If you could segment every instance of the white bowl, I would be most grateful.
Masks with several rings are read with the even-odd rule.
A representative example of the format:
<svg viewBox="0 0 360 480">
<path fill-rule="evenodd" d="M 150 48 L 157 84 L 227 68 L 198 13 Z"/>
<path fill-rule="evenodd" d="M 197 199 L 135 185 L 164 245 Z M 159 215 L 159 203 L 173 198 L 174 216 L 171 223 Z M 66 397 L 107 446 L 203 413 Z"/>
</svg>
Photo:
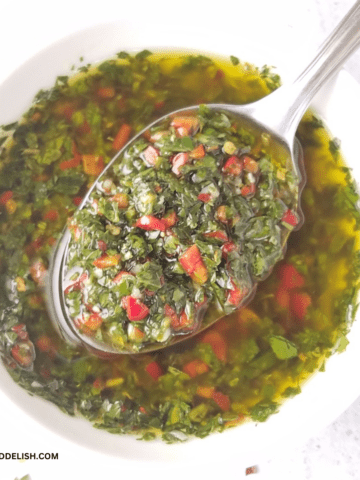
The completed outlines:
<svg viewBox="0 0 360 480">
<path fill-rule="evenodd" d="M 335 355 L 329 359 L 324 373 L 317 374 L 305 385 L 301 394 L 285 403 L 278 414 L 272 416 L 267 422 L 257 425 L 251 423 L 202 439 L 195 439 L 183 444 L 167 445 L 159 441 L 141 442 L 130 436 L 118 436 L 94 429 L 88 422 L 67 416 L 52 404 L 31 396 L 12 381 L 4 368 L 0 366 L 0 387 L 16 405 L 34 419 L 70 441 L 96 451 L 124 458 L 145 461 L 195 463 L 200 459 L 217 457 L 220 450 L 223 462 L 238 456 L 240 452 L 258 452 L 308 438 L 322 427 L 330 423 L 348 407 L 360 394 L 360 386 L 349 374 L 360 361 L 360 324 L 355 323 L 349 336 L 350 344 L 345 353 Z M 47 48 L 32 58 L 11 75 L 0 87 L 0 124 L 4 124 L 18 119 L 30 105 L 32 99 L 39 89 L 51 87 L 57 75 L 69 74 L 72 64 L 79 65 L 79 58 L 83 55 L 85 63 L 97 62 L 110 57 L 121 50 L 138 51 L 144 48 L 163 48 L 167 50 L 174 48 L 191 49 L 227 55 L 233 55 L 260 66 L 266 64 L 278 66 L 277 70 L 285 81 L 293 77 L 295 72 L 289 70 L 286 53 L 270 51 L 252 42 L 235 49 L 238 42 L 238 31 L 228 31 L 222 36 L 220 30 L 215 37 L 210 29 L 203 29 L 181 26 L 181 30 L 175 26 L 156 26 L 152 23 L 117 23 L 98 26 L 75 34 Z M 333 135 L 341 139 L 343 153 L 356 178 L 360 179 L 360 165 L 358 161 L 358 125 L 353 121 L 360 109 L 360 87 L 346 72 L 341 72 L 338 77 L 326 86 L 314 101 L 313 106 L 325 120 Z"/>
</svg>

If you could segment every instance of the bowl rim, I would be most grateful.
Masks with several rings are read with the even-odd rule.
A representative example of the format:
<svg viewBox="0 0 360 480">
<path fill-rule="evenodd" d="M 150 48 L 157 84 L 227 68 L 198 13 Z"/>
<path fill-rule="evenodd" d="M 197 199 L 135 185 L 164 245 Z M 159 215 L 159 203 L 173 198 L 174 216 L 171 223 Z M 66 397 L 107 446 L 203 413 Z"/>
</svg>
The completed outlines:
<svg viewBox="0 0 360 480">
<path fill-rule="evenodd" d="M 276 430 L 278 442 L 289 441 L 289 429 L 298 428 L 298 440 L 305 439 L 332 421 L 354 401 L 360 393 L 359 389 L 347 386 L 340 369 L 356 359 L 356 339 L 360 338 L 360 327 L 356 322 L 349 335 L 350 344 L 343 356 L 332 356 L 327 363 L 327 371 L 322 379 L 319 374 L 314 376 L 304 385 L 302 394 L 285 403 L 278 414 L 272 416 L 263 424 L 248 424 L 220 433 L 213 434 L 203 439 L 193 439 L 183 444 L 165 445 L 162 441 L 140 442 L 129 436 L 115 436 L 93 428 L 89 422 L 73 418 L 63 413 L 54 405 L 38 397 L 29 397 L 26 391 L 13 382 L 2 365 L 0 369 L 0 386 L 9 399 L 37 423 L 74 443 L 100 453 L 116 456 L 129 460 L 143 460 L 149 462 L 197 462 L 198 449 L 208 456 L 217 451 L 220 444 L 224 450 L 223 454 L 225 458 L 233 458 L 241 444 L 242 452 L 274 448 L 273 434 Z M 41 88 L 46 88 L 45 82 L 52 79 L 51 87 L 59 68 L 64 75 L 63 65 L 67 62 L 69 68 L 80 57 L 79 52 L 91 37 L 92 55 L 97 55 L 112 41 L 110 36 L 124 26 L 123 22 L 114 22 L 93 26 L 72 34 L 45 48 L 17 69 L 0 86 L 0 103 L 8 104 L 8 99 L 18 92 L 17 105 L 13 111 L 21 109 L 21 113 L 26 112 L 35 93 Z M 344 93 L 353 98 L 351 107 L 355 113 L 360 106 L 360 85 L 347 73 L 342 71 L 315 99 L 313 103 L 314 109 L 321 114 L 334 133 L 341 131 L 340 138 L 345 140 L 342 145 L 345 158 L 354 161 L 354 145 L 347 132 L 335 118 L 341 112 L 340 118 L 347 113 L 342 106 Z M 303 408 L 305 398 L 316 398 L 319 391 L 334 393 L 327 380 L 330 374 L 341 384 L 344 395 L 337 395 L 330 409 L 317 408 L 308 413 L 306 421 L 297 413 Z M 141 39 L 139 24 L 135 27 L 126 22 L 126 32 L 122 31 L 123 36 L 129 35 L 129 39 L 122 44 L 121 50 L 138 51 L 144 48 L 153 49 Z M 259 64 L 253 60 L 268 54 L 260 47 L 252 46 L 252 53 L 247 60 L 239 51 L 239 57 L 252 63 Z M 219 55 L 225 46 L 219 47 L 215 50 L 198 48 L 192 50 L 206 54 L 212 52 Z M 24 77 L 33 82 L 34 88 L 29 88 L 23 93 L 22 82 Z M 97 60 L 100 61 L 113 56 L 119 48 L 115 49 Z M 169 29 L 165 28 L 163 37 L 159 36 L 157 42 L 162 38 L 169 38 Z M 102 38 L 103 43 L 100 47 L 94 44 L 96 38 Z M 355 177 L 360 179 L 360 171 L 354 166 Z M 79 430 L 83 432 L 83 443 L 78 440 Z M 132 49 L 126 48 L 126 45 L 137 45 Z M 60 57 L 60 62 L 53 61 L 56 56 Z M 285 59 L 276 63 L 286 65 Z M 177 46 L 176 50 L 190 50 Z M 0 113 L 8 109 L 0 107 Z M 175 50 L 171 46 L 165 50 Z M 298 417 L 293 425 L 296 413 Z M 165 49 L 159 44 L 158 49 Z M 281 73 L 281 65 L 277 70 Z M 307 427 L 304 431 L 304 421 Z"/>
</svg>

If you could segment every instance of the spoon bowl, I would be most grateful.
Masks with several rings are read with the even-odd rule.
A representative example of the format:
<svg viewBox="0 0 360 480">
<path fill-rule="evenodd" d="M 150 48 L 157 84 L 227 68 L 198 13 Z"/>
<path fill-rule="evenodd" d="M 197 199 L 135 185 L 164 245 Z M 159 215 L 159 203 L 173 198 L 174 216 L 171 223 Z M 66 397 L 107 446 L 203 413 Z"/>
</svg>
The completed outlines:
<svg viewBox="0 0 360 480">
<path fill-rule="evenodd" d="M 295 138 L 296 128 L 310 101 L 322 85 L 340 66 L 359 44 L 360 2 L 357 2 L 322 47 L 316 57 L 292 84 L 282 87 L 264 99 L 245 106 L 211 104 L 210 109 L 214 111 L 219 110 L 235 116 L 251 130 L 267 135 L 275 149 L 288 157 L 291 168 L 298 180 L 298 203 L 305 181 L 305 177 L 301 159 L 301 148 Z M 71 234 L 67 229 L 55 250 L 50 265 L 47 286 L 47 295 L 50 313 L 58 329 L 66 339 L 74 344 L 82 344 L 94 353 L 102 356 L 115 355 L 122 353 L 138 353 L 138 350 L 128 349 L 120 350 L 81 333 L 69 318 L 64 298 L 64 271 L 66 267 L 67 255 Z M 127 149 L 142 135 L 149 129 L 165 121 L 174 114 L 191 114 L 200 107 L 196 106 L 174 112 L 159 119 L 141 132 L 119 151 L 95 182 L 79 207 L 80 210 L 85 207 L 97 184 Z M 141 353 L 152 351 L 186 339 L 212 324 L 225 314 L 214 306 L 194 330 L 190 334 L 173 336 L 170 342 L 150 344 L 141 349 Z M 256 283 L 254 287 L 241 305 L 242 306 L 252 298 L 256 289 Z M 288 233 L 282 239 L 283 248 L 286 248 Z"/>
</svg>

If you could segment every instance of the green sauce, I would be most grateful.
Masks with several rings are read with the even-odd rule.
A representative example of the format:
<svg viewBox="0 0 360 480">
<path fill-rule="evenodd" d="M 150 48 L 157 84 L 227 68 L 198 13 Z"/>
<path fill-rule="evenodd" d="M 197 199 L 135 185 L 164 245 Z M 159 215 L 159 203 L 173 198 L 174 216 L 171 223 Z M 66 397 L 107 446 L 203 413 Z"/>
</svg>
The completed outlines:
<svg viewBox="0 0 360 480">
<path fill-rule="evenodd" d="M 177 115 L 153 128 L 129 147 L 105 174 L 83 208 L 69 222 L 72 239 L 69 246 L 65 298 L 69 313 L 79 332 L 118 350 L 140 351 L 144 347 L 166 346 L 176 337 L 192 334 L 209 323 L 209 318 L 223 317 L 244 305 L 254 292 L 257 282 L 268 276 L 275 263 L 281 259 L 288 234 L 299 223 L 296 211 L 298 191 L 297 180 L 288 157 L 271 156 L 267 137 L 255 136 L 237 119 L 201 106 L 199 113 Z"/>
<path fill-rule="evenodd" d="M 232 314 L 192 339 L 153 354 L 124 355 L 112 360 L 101 359 L 84 350 L 67 345 L 55 332 L 48 317 L 42 291 L 50 252 L 91 184 L 125 139 L 165 113 L 197 103 L 246 103 L 260 98 L 279 86 L 279 78 L 266 68 L 261 69 L 198 55 L 149 55 L 143 52 L 133 57 L 122 52 L 119 56 L 73 78 L 59 77 L 53 90 L 39 93 L 34 104 L 20 122 L 4 128 L 4 147 L 1 153 L 0 198 L 0 271 L 3 288 L 0 293 L 0 345 L 3 361 L 14 381 L 30 392 L 54 403 L 71 416 L 78 412 L 97 427 L 119 434 L 132 433 L 148 440 L 160 436 L 167 442 L 177 441 L 179 434 L 201 437 L 248 420 L 263 421 L 278 409 L 284 399 L 300 392 L 302 383 L 336 350 L 346 347 L 346 336 L 354 316 L 359 273 L 358 246 L 359 213 L 356 206 L 358 196 L 352 179 L 339 154 L 337 142 L 331 139 L 318 118 L 308 112 L 297 131 L 305 154 L 307 184 L 303 196 L 304 226 L 291 234 L 285 258 L 259 287 L 255 297 L 248 307 Z M 204 248 L 221 249 L 221 244 L 208 238 Z M 116 234 L 116 223 L 110 220 L 109 236 Z M 163 219 L 163 212 L 143 213 Z M 182 303 L 177 296 L 172 307 Z M 138 237 L 143 238 L 146 232 L 140 229 Z"/>
</svg>

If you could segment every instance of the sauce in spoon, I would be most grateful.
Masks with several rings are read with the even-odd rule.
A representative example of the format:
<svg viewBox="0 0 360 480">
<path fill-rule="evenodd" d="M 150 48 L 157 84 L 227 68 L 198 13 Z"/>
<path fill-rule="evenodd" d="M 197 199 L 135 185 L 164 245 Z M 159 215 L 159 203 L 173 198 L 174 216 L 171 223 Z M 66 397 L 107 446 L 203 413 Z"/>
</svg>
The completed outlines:
<svg viewBox="0 0 360 480">
<path fill-rule="evenodd" d="M 193 334 L 227 313 L 226 308 L 227 303 L 238 309 L 250 297 L 254 290 L 256 282 L 249 280 L 244 281 L 245 274 L 240 275 L 242 282 L 227 272 L 227 277 L 221 281 L 216 274 L 213 280 L 215 284 L 220 285 L 224 302 L 217 301 L 219 296 L 212 292 L 210 305 L 214 301 L 217 308 L 212 310 L 212 320 L 201 323 L 202 312 L 208 304 L 209 300 L 204 291 L 197 287 L 201 287 L 208 282 L 213 286 L 209 277 L 209 267 L 203 257 L 201 250 L 193 238 L 187 238 L 188 242 L 182 242 L 175 248 L 180 247 L 177 258 L 183 270 L 176 273 L 188 275 L 195 287 L 192 291 L 193 296 L 188 296 L 183 290 L 182 295 L 186 299 L 184 309 L 177 311 L 167 301 L 169 297 L 159 294 L 163 304 L 152 303 L 150 307 L 143 300 L 143 292 L 139 290 L 139 284 L 133 285 L 134 291 L 128 287 L 129 294 L 121 295 L 120 313 L 114 312 L 114 316 L 121 318 L 121 313 L 126 313 L 127 318 L 122 315 L 123 319 L 118 323 L 121 327 L 119 337 L 118 348 L 114 348 L 114 341 L 111 346 L 107 341 L 103 342 L 102 336 L 96 337 L 104 320 L 100 313 L 101 308 L 86 301 L 89 291 L 93 289 L 94 283 L 91 283 L 91 276 L 87 278 L 89 273 L 84 270 L 79 273 L 79 277 L 75 278 L 73 284 L 69 284 L 64 288 L 61 272 L 67 260 L 67 243 L 70 235 L 66 235 L 57 251 L 52 272 L 52 288 L 50 297 L 54 303 L 52 309 L 57 315 L 61 307 L 65 323 L 70 329 L 72 337 L 77 340 L 85 334 L 86 338 L 81 340 L 88 344 L 92 343 L 94 347 L 111 352 L 119 351 L 124 352 L 134 352 L 139 350 L 139 345 L 146 345 L 142 351 L 159 348 L 168 344 L 171 337 L 170 326 L 171 322 L 180 324 L 180 333 L 177 338 L 186 336 L 184 330 L 190 327 L 190 334 Z M 291 87 L 281 89 L 268 98 L 248 107 L 239 107 L 219 105 L 210 105 L 215 112 L 220 109 L 230 111 L 241 117 L 241 121 L 250 122 L 250 128 L 261 132 L 260 137 L 270 139 L 270 143 L 278 150 L 288 151 L 286 155 L 289 159 L 293 150 L 293 138 L 297 124 L 310 100 L 324 81 L 334 70 L 352 51 L 358 43 L 359 35 L 354 26 L 357 21 L 359 7 L 355 6 L 324 46 L 320 53 L 310 65 Z M 236 193 L 236 188 L 241 189 L 238 193 L 239 198 L 254 195 L 258 186 L 253 173 L 245 168 L 245 159 L 236 144 L 234 153 L 240 154 L 240 157 L 236 155 L 221 159 L 216 167 L 222 169 L 223 176 L 227 179 L 228 170 L 235 169 L 235 171 L 244 170 L 248 175 L 244 182 L 241 174 L 236 175 L 242 183 L 232 191 L 232 195 Z M 137 228 L 146 232 L 166 232 L 166 217 L 158 217 L 148 214 L 135 218 L 139 210 L 132 217 L 130 213 L 130 219 L 135 221 L 134 225 L 127 224 L 125 229 L 127 234 L 131 232 L 132 228 Z M 108 252 L 107 243 L 103 241 L 102 247 L 97 248 L 104 253 L 93 259 L 92 265 L 96 268 L 91 274 L 101 279 L 103 275 L 97 271 L 118 266 L 121 260 L 121 252 Z M 250 227 L 249 243 L 253 244 L 259 238 L 264 238 L 264 226 L 260 225 L 261 214 L 257 215 L 256 209 L 259 207 L 255 205 L 251 215 L 245 217 L 248 221 L 244 226 L 242 234 L 247 231 L 252 223 L 256 224 L 252 230 Z M 125 274 L 129 277 L 139 275 L 146 277 L 143 273 L 146 269 L 151 270 L 154 265 L 144 257 L 146 261 L 140 264 L 136 261 L 133 268 L 118 272 L 111 280 L 117 285 L 114 279 L 119 279 L 119 284 L 123 286 Z M 233 229 L 239 223 L 236 219 L 240 211 L 227 212 L 228 205 L 217 205 L 215 220 L 225 224 L 230 222 Z M 182 147 L 177 158 L 171 158 L 170 162 L 172 173 L 176 176 L 186 172 L 189 154 Z M 278 218 L 279 222 L 293 227 L 299 223 L 293 208 L 299 203 L 293 199 L 291 205 L 284 204 L 283 212 Z M 144 155 L 142 159 L 153 171 L 161 155 L 157 148 L 148 144 L 144 149 Z M 88 201 L 92 208 L 96 210 L 98 206 L 94 200 L 100 201 L 104 197 L 93 198 L 92 193 L 96 189 L 92 189 L 80 208 L 84 208 Z M 298 178 L 297 185 L 301 184 L 297 157 L 295 154 L 290 171 Z M 151 308 L 153 309 L 150 321 L 151 328 L 139 329 L 133 322 L 141 322 L 151 314 Z M 103 180 L 103 173 L 101 178 L 95 183 L 95 187 L 100 186 L 104 191 L 107 187 L 103 185 L 106 181 L 111 193 L 113 178 Z M 209 191 L 199 191 L 196 199 L 205 204 L 210 203 L 202 200 L 211 198 L 213 192 Z M 273 256 L 269 268 L 263 268 L 257 281 L 270 272 L 272 265 L 282 256 L 278 254 Z M 255 262 L 249 263 L 245 261 L 245 270 L 248 275 L 254 277 L 254 265 L 259 265 L 259 259 Z M 79 232 L 79 224 L 75 222 L 71 227 L 75 231 L 73 241 L 80 240 L 80 236 L 85 229 Z M 192 139 L 190 135 L 183 135 L 179 129 L 187 130 L 183 123 L 178 126 L 172 125 L 177 131 L 178 137 Z M 260 165 L 261 159 L 248 156 L 248 165 L 253 161 L 257 166 L 250 167 L 261 171 Z M 71 295 L 76 291 L 82 291 L 80 305 L 74 305 L 76 295 Z M 274 235 L 270 235 L 271 241 L 282 248 L 286 242 L 286 235 L 284 241 L 276 241 Z M 74 317 L 74 323 L 69 322 L 66 308 L 70 308 Z M 129 349 L 124 341 L 123 331 L 127 336 L 132 342 Z M 125 197 L 118 197 L 119 201 L 115 200 L 107 203 L 119 204 L 121 202 L 125 203 Z M 91 257 L 92 252 L 80 250 L 80 256 L 85 258 L 88 253 Z M 119 192 L 114 192 L 113 196 L 127 193 L 123 191 L 124 180 Z M 176 300 L 180 296 L 175 296 L 173 291 L 172 297 L 177 307 L 182 304 Z M 219 235 L 217 228 L 209 231 L 201 232 Z M 273 198 L 278 196 L 278 189 L 273 187 L 272 192 Z M 163 287 L 160 275 L 157 279 L 159 290 Z M 189 152 L 200 146 L 188 144 Z M 63 293 L 67 296 L 73 296 L 62 302 L 61 297 Z M 109 305 L 115 305 L 111 300 L 104 298 L 102 305 L 106 304 L 106 300 L 110 301 Z M 128 145 L 125 149 L 125 159 L 130 150 Z M 71 258 L 72 250 L 70 245 L 69 265 L 71 265 Z M 231 140 L 227 140 L 221 146 L 227 155 L 225 146 L 226 142 Z M 149 290 L 149 297 L 154 296 L 154 290 Z M 90 282 L 90 290 L 84 287 L 87 282 Z M 190 297 L 192 306 L 188 306 L 186 302 Z M 222 237 L 228 236 L 230 232 L 224 231 Z M 296 194 L 296 200 L 301 188 L 297 187 Z M 213 256 L 212 261 L 216 261 L 216 254 L 212 252 Z M 259 130 L 255 125 L 257 121 L 261 125 Z M 112 229 L 121 227 L 112 223 Z M 158 321 L 153 321 L 157 315 L 161 316 Z M 60 293 L 60 305 L 56 296 Z M 266 118 L 271 118 L 272 122 L 266 122 Z M 173 117 L 171 121 L 176 122 L 177 117 Z M 182 205 L 186 216 L 186 206 Z M 177 216 L 177 211 L 169 212 Z M 252 245 L 254 253 L 257 247 Z M 60 271 L 60 280 L 56 279 Z M 285 178 L 289 171 L 285 170 Z M 209 265 L 211 255 L 207 259 Z M 151 130 L 151 136 L 156 133 Z M 222 259 L 223 265 L 227 260 Z M 292 189 L 288 188 L 288 195 Z M 226 207 L 219 211 L 219 207 Z M 106 216 L 105 210 L 101 214 Z M 151 265 L 145 269 L 144 265 Z M 84 306 L 88 311 L 84 313 Z M 218 190 L 218 184 L 214 187 Z M 212 216 L 215 212 L 209 212 Z M 232 274 L 232 266 L 229 270 Z M 95 299 L 100 300 L 99 295 Z M 126 332 L 124 332 L 124 326 L 126 326 Z M 189 117 L 193 119 L 199 120 L 194 117 Z M 216 198 L 221 197 L 220 193 Z M 173 330 L 177 329 L 172 325 Z M 294 106 L 289 109 L 289 105 Z M 208 179 L 205 174 L 204 179 Z M 194 183 L 198 183 L 197 178 Z M 147 195 L 151 196 L 151 191 Z M 260 200 L 254 196 L 255 200 Z M 140 341 L 145 338 L 145 342 Z M 199 297 L 197 302 L 197 293 Z M 218 308 L 220 302 L 221 308 Z M 282 114 L 285 109 L 286 113 Z M 131 260 L 129 257 L 126 261 Z M 106 170 L 110 168 L 110 164 Z"/>
</svg>

